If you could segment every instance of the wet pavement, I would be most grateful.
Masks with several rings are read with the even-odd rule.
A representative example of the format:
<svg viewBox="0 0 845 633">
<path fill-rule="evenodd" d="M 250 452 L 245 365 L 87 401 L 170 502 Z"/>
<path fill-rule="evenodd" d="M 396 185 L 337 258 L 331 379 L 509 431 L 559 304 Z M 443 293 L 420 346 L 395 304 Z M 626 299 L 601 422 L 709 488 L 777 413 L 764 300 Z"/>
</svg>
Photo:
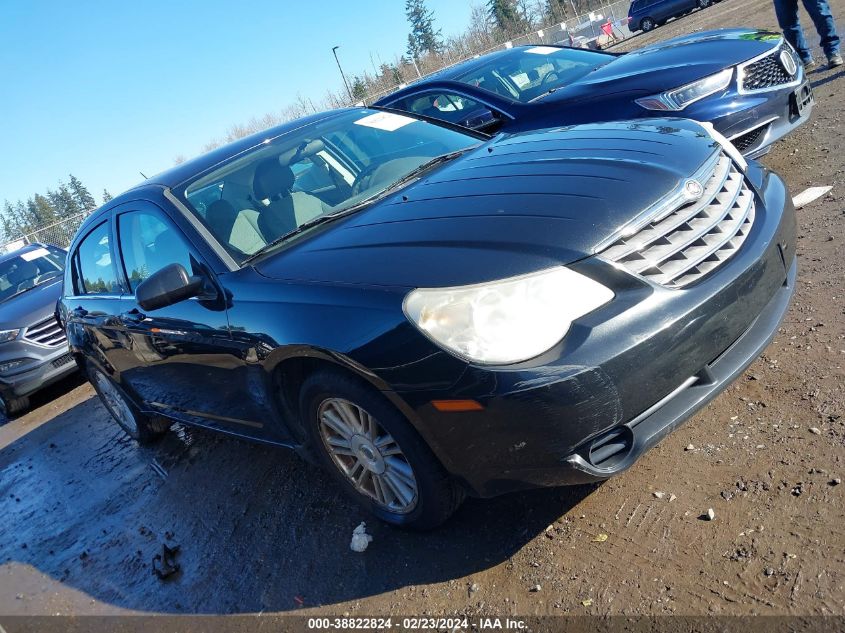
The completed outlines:
<svg viewBox="0 0 845 633">
<path fill-rule="evenodd" d="M 585 496 L 592 488 L 548 490 L 489 501 L 469 501 L 445 528 L 435 533 L 411 535 L 376 522 L 340 495 L 328 475 L 289 452 L 178 425 L 159 444 L 147 449 L 126 438 L 92 394 L 5 447 L 0 454 L 0 533 L 4 534 L 4 562 L 0 569 L 0 613 L 27 613 L 36 603 L 39 611 L 105 613 L 120 609 L 174 613 L 225 613 L 274 612 L 356 600 L 410 585 L 448 581 L 500 564 Z M 180 570 L 164 582 L 153 573 L 152 560 L 165 546 L 179 548 L 175 558 Z M 349 551 L 351 529 L 364 520 L 377 544 L 363 556 Z M 498 524 L 495 532 L 478 533 L 478 522 Z"/>
</svg>

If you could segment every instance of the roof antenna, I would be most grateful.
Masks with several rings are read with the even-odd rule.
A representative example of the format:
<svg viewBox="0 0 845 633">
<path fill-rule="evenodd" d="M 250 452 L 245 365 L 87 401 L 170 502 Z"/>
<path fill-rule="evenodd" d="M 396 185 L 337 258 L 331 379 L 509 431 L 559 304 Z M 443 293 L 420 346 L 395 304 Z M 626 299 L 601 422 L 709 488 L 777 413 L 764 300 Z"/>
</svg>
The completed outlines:
<svg viewBox="0 0 845 633">
<path fill-rule="evenodd" d="M 145 180 L 149 178 L 143 173 L 144 172 L 139 171 L 140 174 Z"/>
</svg>

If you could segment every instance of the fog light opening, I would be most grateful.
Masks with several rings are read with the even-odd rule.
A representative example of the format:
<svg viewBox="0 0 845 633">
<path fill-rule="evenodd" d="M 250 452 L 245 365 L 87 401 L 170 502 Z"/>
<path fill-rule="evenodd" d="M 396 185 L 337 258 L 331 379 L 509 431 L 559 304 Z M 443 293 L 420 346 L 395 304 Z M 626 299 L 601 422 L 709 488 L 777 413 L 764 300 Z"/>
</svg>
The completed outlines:
<svg viewBox="0 0 845 633">
<path fill-rule="evenodd" d="M 587 459 L 594 467 L 605 469 L 612 469 L 627 459 L 633 447 L 633 432 L 626 425 L 615 429 L 596 439 L 590 444 Z"/>
</svg>

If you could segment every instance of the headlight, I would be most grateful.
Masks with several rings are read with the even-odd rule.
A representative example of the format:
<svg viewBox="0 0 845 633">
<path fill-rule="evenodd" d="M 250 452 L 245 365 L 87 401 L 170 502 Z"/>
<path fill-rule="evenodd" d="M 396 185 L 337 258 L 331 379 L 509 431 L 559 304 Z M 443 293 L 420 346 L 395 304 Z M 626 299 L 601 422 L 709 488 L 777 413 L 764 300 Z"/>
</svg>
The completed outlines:
<svg viewBox="0 0 845 633">
<path fill-rule="evenodd" d="M 612 291 L 601 284 L 564 267 L 557 267 L 530 274 L 487 283 L 450 288 L 416 289 L 409 293 L 404 302 L 404 309 L 408 319 L 436 343 L 466 360 L 492 364 L 514 363 L 532 358 L 550 349 L 566 335 L 573 321 L 610 301 L 615 296 Z"/>
<path fill-rule="evenodd" d="M 17 338 L 20 333 L 21 329 L 16 329 L 12 330 L 0 330 L 0 343 L 3 343 L 11 341 Z"/>
<path fill-rule="evenodd" d="M 729 68 L 717 73 L 677 88 L 655 95 L 634 100 L 641 106 L 649 110 L 666 111 L 678 111 L 697 101 L 724 89 L 729 85 L 733 74 L 733 69 Z"/>
</svg>

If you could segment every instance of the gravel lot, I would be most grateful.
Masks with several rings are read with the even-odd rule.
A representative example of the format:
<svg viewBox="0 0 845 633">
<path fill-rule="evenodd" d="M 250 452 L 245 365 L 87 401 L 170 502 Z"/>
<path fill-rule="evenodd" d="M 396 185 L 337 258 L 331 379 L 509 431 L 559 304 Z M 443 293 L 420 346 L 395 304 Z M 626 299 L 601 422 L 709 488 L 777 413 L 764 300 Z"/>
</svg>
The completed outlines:
<svg viewBox="0 0 845 633">
<path fill-rule="evenodd" d="M 835 485 L 845 474 L 845 409 L 842 366 L 845 361 L 845 231 L 845 127 L 841 108 L 845 101 L 845 70 L 812 72 L 817 104 L 812 120 L 762 161 L 784 175 L 794 195 L 810 185 L 833 185 L 832 193 L 799 211 L 799 280 L 795 300 L 776 340 L 732 387 L 623 475 L 600 486 L 535 491 L 484 501 L 470 500 L 442 530 L 427 534 L 404 533 L 374 522 L 339 495 L 328 476 L 285 451 L 255 445 L 201 431 L 179 429 L 154 448 L 140 448 L 124 438 L 85 382 L 74 378 L 39 395 L 34 410 L 0 429 L 0 614 L 209 613 L 304 612 L 316 614 L 704 614 L 844 614 L 845 605 L 845 485 Z M 693 30 L 730 26 L 777 27 L 770 0 L 728 0 L 624 43 L 630 48 Z M 164 582 L 152 574 L 152 559 L 165 545 L 179 545 L 180 572 Z M 364 519 L 375 539 L 363 555 L 348 550 L 352 529 Z M 845 0 L 832 0 L 833 9 L 845 29 Z M 712 507 L 715 520 L 698 518 Z"/>
</svg>

